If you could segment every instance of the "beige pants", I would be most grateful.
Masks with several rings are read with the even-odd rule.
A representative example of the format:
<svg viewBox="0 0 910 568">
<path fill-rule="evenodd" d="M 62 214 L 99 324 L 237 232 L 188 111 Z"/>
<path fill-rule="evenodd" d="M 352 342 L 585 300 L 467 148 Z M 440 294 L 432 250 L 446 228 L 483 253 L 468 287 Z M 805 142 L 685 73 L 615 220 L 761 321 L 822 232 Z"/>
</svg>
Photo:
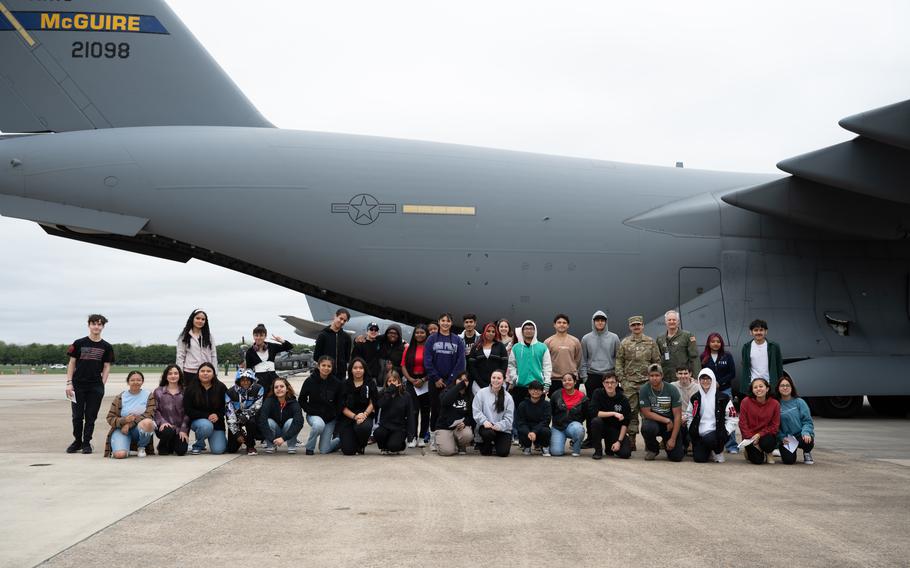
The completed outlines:
<svg viewBox="0 0 910 568">
<path fill-rule="evenodd" d="M 465 427 L 460 430 L 454 430 L 436 429 L 436 435 L 437 453 L 441 456 L 450 456 L 456 454 L 459 446 L 466 448 L 473 440 L 473 433 L 470 427 Z"/>
</svg>

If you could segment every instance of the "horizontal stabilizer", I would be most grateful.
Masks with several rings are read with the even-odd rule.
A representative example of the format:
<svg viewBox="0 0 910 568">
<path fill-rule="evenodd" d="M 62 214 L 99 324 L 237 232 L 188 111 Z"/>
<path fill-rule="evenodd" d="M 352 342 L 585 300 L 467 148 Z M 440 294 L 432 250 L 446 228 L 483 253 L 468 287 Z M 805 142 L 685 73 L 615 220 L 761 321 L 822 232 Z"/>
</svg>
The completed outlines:
<svg viewBox="0 0 910 568">
<path fill-rule="evenodd" d="M 910 100 L 849 117 L 840 121 L 841 126 L 860 135 L 852 140 L 778 162 L 779 169 L 793 175 L 778 180 L 737 190 L 721 196 L 723 202 L 736 207 L 800 225 L 859 238 L 893 240 L 910 238 Z"/>
<path fill-rule="evenodd" d="M 723 196 L 722 200 L 731 205 L 791 222 L 796 224 L 863 238 L 880 239 L 906 239 L 910 228 L 910 206 L 893 203 L 883 200 L 869 197 L 795 177 L 788 177 L 731 193 Z"/>
<path fill-rule="evenodd" d="M 910 203 L 910 151 L 864 138 L 860 137 L 853 140 L 778 162 L 779 169 L 798 177 L 864 195 L 901 203 Z"/>
<path fill-rule="evenodd" d="M 908 100 L 844 118 L 838 124 L 845 129 L 867 138 L 905 149 L 910 151 L 910 100 Z"/>
<path fill-rule="evenodd" d="M 280 315 L 280 316 L 285 322 L 294 327 L 297 334 L 303 337 L 310 339 L 315 340 L 321 331 L 326 328 L 326 323 L 322 323 L 294 316 Z M 346 329 L 350 335 L 351 334 L 351 330 Z"/>
<path fill-rule="evenodd" d="M 3 216 L 39 222 L 45 224 L 60 225 L 92 231 L 127 236 L 135 236 L 148 223 L 147 219 L 39 200 L 0 194 L 0 212 Z"/>
</svg>

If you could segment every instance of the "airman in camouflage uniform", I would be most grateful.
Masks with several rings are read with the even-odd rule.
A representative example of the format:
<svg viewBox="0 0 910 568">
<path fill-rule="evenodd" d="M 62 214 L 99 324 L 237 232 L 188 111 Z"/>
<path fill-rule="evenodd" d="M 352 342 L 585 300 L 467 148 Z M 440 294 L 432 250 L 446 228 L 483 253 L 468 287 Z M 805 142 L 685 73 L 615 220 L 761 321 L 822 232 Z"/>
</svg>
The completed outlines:
<svg viewBox="0 0 910 568">
<path fill-rule="evenodd" d="M 628 321 L 631 334 L 622 340 L 618 349 L 615 362 L 615 369 L 631 408 L 631 415 L 628 430 L 633 451 L 636 449 L 636 437 L 639 431 L 639 390 L 642 385 L 648 382 L 648 365 L 660 362 L 660 354 L 657 344 L 654 339 L 643 334 L 643 316 L 631 316 Z"/>
<path fill-rule="evenodd" d="M 667 332 L 657 337 L 656 341 L 660 352 L 661 364 L 665 380 L 670 381 L 675 380 L 677 368 L 685 367 L 690 370 L 692 377 L 697 377 L 701 367 L 695 335 L 687 331 L 679 329 L 679 317 L 678 312 L 671 310 L 665 314 L 665 320 Z"/>
</svg>

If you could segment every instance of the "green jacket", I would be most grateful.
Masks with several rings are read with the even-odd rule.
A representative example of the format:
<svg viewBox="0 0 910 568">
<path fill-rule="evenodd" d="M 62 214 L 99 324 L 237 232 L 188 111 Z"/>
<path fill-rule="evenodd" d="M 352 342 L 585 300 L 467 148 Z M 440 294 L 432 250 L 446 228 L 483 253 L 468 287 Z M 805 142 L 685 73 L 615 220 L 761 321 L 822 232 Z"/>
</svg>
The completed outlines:
<svg viewBox="0 0 910 568">
<path fill-rule="evenodd" d="M 671 382 L 676 380 L 676 368 L 681 367 L 688 367 L 694 381 L 701 369 L 701 364 L 695 335 L 685 330 L 678 330 L 676 335 L 672 339 L 668 338 L 666 333 L 657 337 L 656 341 L 661 355 L 661 363 L 665 380 Z"/>
<path fill-rule="evenodd" d="M 783 373 L 782 358 L 780 346 L 778 344 L 766 339 L 768 346 L 769 374 L 772 391 L 775 391 L 780 377 Z M 750 340 L 742 346 L 742 372 L 739 383 L 739 394 L 746 395 L 749 391 L 749 386 L 751 383 L 751 347 L 754 340 Z"/>
</svg>

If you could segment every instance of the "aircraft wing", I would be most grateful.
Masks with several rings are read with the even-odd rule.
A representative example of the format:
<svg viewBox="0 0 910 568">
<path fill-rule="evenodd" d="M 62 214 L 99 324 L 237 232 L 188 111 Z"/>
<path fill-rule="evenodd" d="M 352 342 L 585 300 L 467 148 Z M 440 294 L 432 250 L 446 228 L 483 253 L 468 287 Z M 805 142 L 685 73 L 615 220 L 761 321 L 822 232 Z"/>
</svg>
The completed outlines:
<svg viewBox="0 0 910 568">
<path fill-rule="evenodd" d="M 303 337 L 310 339 L 315 340 L 320 332 L 325 328 L 327 324 L 306 319 L 294 316 L 284 315 L 280 315 L 280 317 L 287 323 L 294 327 L 297 334 Z"/>
<path fill-rule="evenodd" d="M 82 0 L 78 2 L 36 2 L 29 0 L 0 0 L 0 132 L 57 132 L 131 126 L 192 125 L 272 127 L 270 123 L 262 116 L 163 0 Z"/>
<path fill-rule="evenodd" d="M 781 161 L 777 166 L 791 176 L 721 195 L 722 200 L 731 205 L 801 225 L 859 238 L 894 240 L 910 238 L 910 144 L 910 99 L 842 119 L 839 123 L 843 128 L 858 135 L 853 140 Z"/>
</svg>

